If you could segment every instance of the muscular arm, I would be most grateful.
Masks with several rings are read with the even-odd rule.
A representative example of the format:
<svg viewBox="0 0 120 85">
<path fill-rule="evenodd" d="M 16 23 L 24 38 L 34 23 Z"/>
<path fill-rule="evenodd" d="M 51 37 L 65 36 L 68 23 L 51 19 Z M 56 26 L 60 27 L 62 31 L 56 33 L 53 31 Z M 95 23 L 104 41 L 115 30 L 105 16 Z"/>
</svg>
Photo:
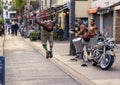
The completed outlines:
<svg viewBox="0 0 120 85">
<path fill-rule="evenodd" d="M 98 29 L 96 25 L 94 25 L 91 30 L 89 30 L 90 35 L 91 37 L 96 35 L 98 31 Z"/>
<path fill-rule="evenodd" d="M 37 24 L 41 26 L 44 26 L 44 23 L 43 22 L 39 22 L 36 17 L 36 13 L 32 14 L 34 15 L 34 19 Z"/>
<path fill-rule="evenodd" d="M 79 30 L 77 35 L 83 35 L 83 31 L 87 29 L 87 27 L 83 24 L 81 24 L 80 27 L 80 32 Z"/>
<path fill-rule="evenodd" d="M 35 17 L 35 21 L 38 25 L 43 26 L 44 26 L 44 23 L 43 22 L 39 22 Z"/>
</svg>

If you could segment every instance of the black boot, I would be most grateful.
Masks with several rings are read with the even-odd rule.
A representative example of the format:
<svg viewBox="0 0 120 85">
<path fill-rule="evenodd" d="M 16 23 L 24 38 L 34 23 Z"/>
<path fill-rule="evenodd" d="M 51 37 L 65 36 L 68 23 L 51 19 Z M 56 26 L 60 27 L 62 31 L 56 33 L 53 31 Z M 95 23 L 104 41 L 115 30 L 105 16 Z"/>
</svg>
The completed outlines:
<svg viewBox="0 0 120 85">
<path fill-rule="evenodd" d="M 49 57 L 49 51 L 46 51 L 46 59 L 50 58 Z"/>
<path fill-rule="evenodd" d="M 53 56 L 53 55 L 52 51 L 49 51 L 49 57 L 52 58 Z"/>
</svg>

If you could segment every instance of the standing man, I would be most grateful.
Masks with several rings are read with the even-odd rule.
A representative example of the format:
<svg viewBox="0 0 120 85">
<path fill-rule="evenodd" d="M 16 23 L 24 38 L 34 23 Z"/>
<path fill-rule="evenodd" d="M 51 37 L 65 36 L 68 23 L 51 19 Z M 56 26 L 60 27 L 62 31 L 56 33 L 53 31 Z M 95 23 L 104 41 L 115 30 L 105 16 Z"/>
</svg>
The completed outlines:
<svg viewBox="0 0 120 85">
<path fill-rule="evenodd" d="M 89 32 L 91 39 L 91 47 L 95 46 L 97 43 L 97 35 L 99 31 L 97 25 L 96 27 L 95 20 L 93 19 L 91 19 L 90 23 L 91 27 L 89 31 Z"/>
<path fill-rule="evenodd" d="M 37 19 L 35 19 L 36 23 L 41 26 L 42 26 L 41 33 L 41 39 L 43 48 L 46 50 L 46 57 L 48 60 L 49 56 L 51 59 L 53 56 L 52 50 L 53 46 L 53 33 L 52 33 L 54 25 L 55 25 L 55 21 L 53 21 L 47 18 L 50 18 L 47 16 L 41 19 L 44 20 L 39 22 L 38 23 Z M 47 41 L 49 41 L 50 50 L 48 50 L 47 45 Z M 36 16 L 36 14 L 33 15 Z"/>
</svg>

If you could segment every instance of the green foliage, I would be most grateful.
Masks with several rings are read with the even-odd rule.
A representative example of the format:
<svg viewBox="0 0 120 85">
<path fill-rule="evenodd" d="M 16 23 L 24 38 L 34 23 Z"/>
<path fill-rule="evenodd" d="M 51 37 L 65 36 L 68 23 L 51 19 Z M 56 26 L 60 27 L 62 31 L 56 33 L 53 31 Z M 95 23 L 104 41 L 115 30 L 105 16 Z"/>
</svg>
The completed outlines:
<svg viewBox="0 0 120 85">
<path fill-rule="evenodd" d="M 5 11 L 8 7 L 6 6 L 4 6 Z"/>
<path fill-rule="evenodd" d="M 37 40 L 38 38 L 38 32 L 31 32 L 30 35 L 30 40 L 33 41 Z"/>
<path fill-rule="evenodd" d="M 4 1 L 0 0 L 0 15 L 1 15 L 3 8 L 3 2 Z"/>
<path fill-rule="evenodd" d="M 3 23 L 4 21 L 4 19 L 0 17 L 0 23 Z"/>
<path fill-rule="evenodd" d="M 24 7 L 26 0 L 13 0 L 13 4 L 16 9 L 19 10 L 20 10 Z"/>
<path fill-rule="evenodd" d="M 13 4 L 9 10 L 14 11 L 16 11 L 17 10 L 15 6 Z"/>
</svg>

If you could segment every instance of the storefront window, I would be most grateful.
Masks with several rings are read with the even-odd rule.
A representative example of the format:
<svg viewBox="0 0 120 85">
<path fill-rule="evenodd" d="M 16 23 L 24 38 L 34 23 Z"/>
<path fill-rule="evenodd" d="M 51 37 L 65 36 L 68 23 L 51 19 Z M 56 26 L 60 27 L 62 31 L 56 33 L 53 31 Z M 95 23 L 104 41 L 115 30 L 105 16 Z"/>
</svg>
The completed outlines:
<svg viewBox="0 0 120 85">
<path fill-rule="evenodd" d="M 83 22 L 83 25 L 84 23 L 87 27 L 88 25 L 88 18 L 84 17 L 86 18 L 81 18 Z M 78 18 L 79 18 L 81 17 L 77 17 L 75 20 L 75 25 L 77 28 L 78 24 Z"/>
</svg>

